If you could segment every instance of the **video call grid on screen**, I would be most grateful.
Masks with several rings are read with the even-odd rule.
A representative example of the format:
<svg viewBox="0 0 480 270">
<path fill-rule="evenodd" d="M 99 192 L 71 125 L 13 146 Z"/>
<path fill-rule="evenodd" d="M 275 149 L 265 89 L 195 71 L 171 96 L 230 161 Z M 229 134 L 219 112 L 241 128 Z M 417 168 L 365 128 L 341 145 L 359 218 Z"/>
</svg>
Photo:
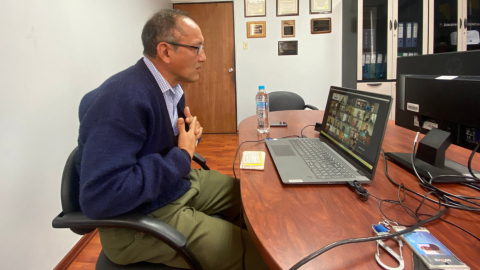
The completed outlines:
<svg viewBox="0 0 480 270">
<path fill-rule="evenodd" d="M 388 119 L 390 100 L 372 95 L 351 92 L 340 89 L 332 89 L 330 95 L 329 100 L 326 106 L 327 111 L 323 121 L 327 123 L 322 130 L 327 140 L 340 145 L 344 153 L 354 158 L 358 164 L 371 172 L 377 159 L 386 123 Z"/>
<path fill-rule="evenodd" d="M 328 113 L 326 130 L 328 134 L 343 144 L 351 149 L 355 149 L 359 143 L 366 146 L 370 145 L 370 140 L 374 133 L 374 126 L 380 105 L 379 103 L 374 103 L 362 98 L 354 97 L 350 97 L 337 93 L 333 93 L 332 101 Z"/>
</svg>

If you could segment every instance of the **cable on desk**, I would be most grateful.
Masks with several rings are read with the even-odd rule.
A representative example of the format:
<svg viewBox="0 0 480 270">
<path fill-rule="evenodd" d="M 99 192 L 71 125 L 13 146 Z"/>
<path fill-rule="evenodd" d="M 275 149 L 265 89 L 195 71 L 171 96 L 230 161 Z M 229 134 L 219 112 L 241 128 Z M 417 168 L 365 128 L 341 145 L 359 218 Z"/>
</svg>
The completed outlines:
<svg viewBox="0 0 480 270">
<path fill-rule="evenodd" d="M 304 127 L 303 127 L 301 131 L 301 136 L 300 137 L 302 138 L 306 138 L 306 136 L 304 137 L 303 132 L 304 129 L 311 126 L 315 127 L 315 125 L 308 125 Z"/>
<path fill-rule="evenodd" d="M 242 269 L 245 270 L 245 258 L 246 248 L 243 237 L 243 230 L 244 229 L 240 228 L 240 235 L 242 246 Z M 250 143 L 263 142 L 264 140 L 263 138 L 262 140 L 252 141 L 245 141 L 240 144 L 237 148 L 234 159 L 233 164 L 233 172 L 235 179 L 240 180 L 236 177 L 235 170 L 235 164 L 237 155 L 239 150 L 241 146 L 245 143 L 252 142 Z M 241 223 L 243 223 L 243 214 L 242 207 L 240 204 L 240 213 Z"/>
<path fill-rule="evenodd" d="M 461 200 L 479 207 L 480 203 L 471 200 L 480 200 L 480 197 L 472 196 L 462 196 L 449 193 L 442 190 L 436 187 L 432 184 L 433 180 L 448 177 L 458 177 L 458 175 L 450 176 L 443 175 L 431 178 L 429 182 L 420 177 L 416 171 L 416 174 L 420 181 L 419 183 L 422 188 L 428 191 L 427 194 L 421 194 L 407 188 L 402 184 L 398 184 L 392 180 L 388 173 L 387 161 L 383 148 L 382 153 L 385 164 L 385 174 L 389 181 L 399 188 L 398 193 L 398 201 L 381 199 L 373 195 L 371 196 L 379 200 L 379 210 L 386 219 L 393 222 L 398 222 L 390 218 L 383 212 L 382 205 L 384 203 L 388 203 L 400 205 L 408 215 L 410 215 L 417 223 L 420 219 L 419 215 L 423 215 L 419 211 L 426 200 L 436 203 L 439 203 L 428 197 L 433 194 L 439 199 L 441 197 L 446 197 L 446 203 L 440 202 L 443 206 L 462 210 L 479 211 L 479 208 L 463 204 L 456 200 Z M 422 198 L 422 201 L 415 211 L 403 204 L 406 191 L 410 192 Z M 366 201 L 371 194 L 358 183 L 348 183 L 354 187 L 356 192 L 360 195 L 360 200 Z M 414 164 L 415 156 L 415 151 L 419 133 L 417 133 L 412 150 L 412 164 Z M 478 191 L 480 191 L 480 186 L 475 183 L 462 183 L 462 184 Z M 399 225 L 407 226 L 411 226 L 411 224 L 403 224 L 399 223 Z M 472 179 L 474 177 L 466 176 L 467 179 Z M 400 193 L 403 190 L 402 197 Z"/>
<path fill-rule="evenodd" d="M 438 212 L 433 216 L 417 223 L 410 228 L 402 231 L 389 234 L 381 235 L 370 237 L 348 239 L 335 242 L 326 246 L 306 257 L 300 261 L 290 268 L 290 270 L 295 270 L 313 259 L 329 250 L 342 245 L 356 243 L 366 242 L 371 241 L 388 239 L 397 236 L 410 232 L 421 226 L 442 216 L 447 212 L 448 208 L 444 208 L 442 211 Z"/>
<path fill-rule="evenodd" d="M 478 191 L 480 191 L 480 186 L 478 184 L 468 183 L 462 183 L 462 185 L 469 187 Z"/>
<path fill-rule="evenodd" d="M 347 244 L 364 242 L 390 238 L 410 232 L 422 225 L 441 217 L 447 212 L 448 208 L 446 207 L 441 211 L 442 205 L 440 198 L 445 199 L 439 195 L 437 196 L 439 199 L 437 203 L 438 205 L 437 213 L 434 215 L 424 214 L 431 217 L 424 220 L 419 219 L 419 211 L 430 194 L 434 194 L 436 192 L 431 191 L 426 194 L 415 211 L 414 211 L 402 203 L 406 200 L 405 188 L 403 184 L 398 185 L 398 201 L 381 199 L 371 194 L 364 188 L 361 185 L 358 181 L 353 181 L 350 185 L 355 188 L 355 191 L 361 196 L 360 199 L 364 198 L 368 199 L 369 195 L 379 200 L 379 208 L 383 216 L 388 220 L 404 226 L 412 227 L 406 230 L 386 235 L 383 239 L 382 236 L 349 239 L 338 241 L 326 246 L 314 253 L 306 257 L 293 266 L 290 270 L 294 270 L 297 269 L 306 263 L 327 251 L 341 245 Z M 408 214 L 417 221 L 413 224 L 400 224 L 387 217 L 383 212 L 381 206 L 383 202 L 387 202 L 401 205 L 407 214 Z"/>
<path fill-rule="evenodd" d="M 245 143 L 254 143 L 263 142 L 268 139 L 261 139 L 263 140 L 249 141 L 245 141 L 240 144 L 237 148 L 234 158 L 233 165 L 232 170 L 233 168 L 233 173 L 235 178 L 237 178 L 235 172 L 235 164 L 238 153 L 241 146 Z M 282 137 L 279 139 L 294 137 L 298 138 L 300 136 L 296 135 L 287 135 L 289 136 Z"/>
<path fill-rule="evenodd" d="M 245 143 L 251 142 L 252 143 L 264 142 L 266 140 L 264 139 L 260 140 L 252 141 L 245 141 L 240 144 L 237 148 L 234 159 L 232 168 L 235 179 L 239 179 L 236 177 L 235 170 L 235 164 L 238 153 L 241 146 Z M 244 243 L 242 231 L 244 229 L 240 228 L 240 234 L 242 246 L 242 269 L 245 270 L 245 256 L 246 248 Z M 243 220 L 242 205 L 240 205 L 240 213 L 241 223 L 242 225 L 244 221 Z M 291 135 L 287 136 L 281 138 L 296 137 L 300 137 L 297 135 Z"/>
<path fill-rule="evenodd" d="M 425 195 L 423 199 L 415 211 L 414 211 L 410 208 L 409 207 L 404 205 L 403 202 L 405 198 L 403 198 L 403 200 L 399 198 L 399 201 L 389 200 L 380 200 L 379 203 L 379 210 L 386 220 L 397 223 L 399 225 L 408 227 L 412 226 L 416 223 L 412 224 L 404 224 L 394 220 L 390 218 L 383 212 L 382 207 L 382 203 L 384 202 L 401 205 L 406 213 L 411 217 L 417 222 L 421 220 L 419 216 L 424 214 L 418 212 L 424 204 L 425 201 L 428 196 L 434 192 L 430 192 Z M 404 192 L 405 191 L 403 184 L 399 187 L 399 192 L 402 188 Z M 439 210 L 440 209 L 437 209 L 437 214 Z M 439 204 L 440 206 L 440 202 L 438 202 Z"/>
<path fill-rule="evenodd" d="M 438 218 L 448 224 L 453 226 L 465 232 L 476 239 L 476 240 L 480 241 L 480 237 L 478 237 L 469 231 L 465 229 L 460 226 L 453 223 L 442 218 Z M 433 215 L 427 214 L 418 214 L 421 215 L 431 216 Z"/>
<path fill-rule="evenodd" d="M 349 184 L 354 186 L 355 190 L 360 196 L 360 201 L 367 201 L 370 195 L 379 201 L 379 210 L 386 220 L 397 223 L 398 225 L 410 227 L 415 224 L 403 224 L 390 218 L 384 213 L 382 209 L 382 205 L 384 202 L 394 204 L 401 205 L 405 212 L 417 222 L 421 220 L 419 216 L 420 215 L 419 211 L 423 205 L 426 199 L 429 195 L 435 193 L 432 191 L 425 195 L 419 205 L 415 211 L 402 203 L 406 200 L 405 186 L 402 184 L 399 185 L 397 195 L 398 201 L 386 199 L 382 199 L 374 195 L 369 193 L 369 191 L 362 187 L 358 181 L 355 181 L 351 184 L 350 182 Z"/>
<path fill-rule="evenodd" d="M 415 162 L 415 151 L 419 134 L 418 132 L 413 145 L 411 162 L 415 173 L 420 181 L 419 184 L 424 189 L 429 191 L 424 195 L 407 188 L 402 184 L 395 183 L 388 173 L 387 160 L 383 148 L 382 153 L 384 160 L 385 175 L 390 182 L 399 188 L 398 193 L 398 201 L 388 200 L 384 200 L 372 195 L 375 198 L 379 200 L 379 208 L 383 216 L 387 218 L 389 221 L 393 221 L 384 214 L 381 208 L 382 202 L 400 204 L 407 213 L 418 222 L 411 225 L 398 224 L 405 226 L 412 226 L 408 229 L 403 231 L 381 236 L 341 240 L 328 245 L 306 257 L 289 269 L 295 270 L 311 260 L 331 249 L 341 245 L 355 243 L 386 239 L 413 231 L 420 226 L 436 219 L 440 219 L 453 226 L 459 228 L 478 240 L 479 238 L 463 228 L 446 220 L 441 218 L 450 208 L 472 211 L 480 211 L 479 208 L 464 205 L 452 198 L 460 199 L 475 205 L 480 205 L 469 199 L 480 199 L 479 197 L 454 195 L 444 191 L 432 185 L 433 180 L 440 178 L 451 177 L 459 177 L 457 176 L 443 175 L 431 178 L 429 182 L 420 177 L 416 169 Z M 415 211 L 404 205 L 405 197 L 405 190 L 422 198 L 422 201 Z M 426 200 L 437 203 L 439 206 L 435 215 L 419 213 L 419 211 Z M 349 184 L 355 187 L 355 191 L 360 195 L 367 198 L 371 194 L 358 183 L 358 185 Z M 480 190 L 480 186 L 469 183 L 463 184 L 476 190 Z M 474 154 L 478 149 L 478 144 L 470 157 L 469 162 L 469 171 L 471 168 L 471 160 Z M 431 216 L 423 221 L 418 217 L 421 215 Z M 438 198 L 437 202 L 428 197 L 433 194 Z M 471 171 L 472 177 L 465 176 L 466 179 L 473 179 L 477 177 Z M 403 189 L 403 197 L 400 195 Z M 443 205 L 444 209 L 440 210 Z"/>
<path fill-rule="evenodd" d="M 472 169 L 471 167 L 471 163 L 473 158 L 475 154 L 479 148 L 480 144 L 480 142 L 478 142 L 477 141 L 476 146 L 472 152 L 469 158 L 468 163 L 468 169 L 470 173 L 476 180 L 480 181 L 480 178 L 479 178 L 474 174 Z"/>
<path fill-rule="evenodd" d="M 467 176 L 447 175 L 440 175 L 432 178 L 428 181 L 420 177 L 416 169 L 415 160 L 416 153 L 415 151 L 418 137 L 421 132 L 417 132 L 417 133 L 412 150 L 411 160 L 411 164 L 420 182 L 419 183 L 422 188 L 426 190 L 433 190 L 440 195 L 448 197 L 454 206 L 459 207 L 456 209 L 475 211 L 480 211 L 480 208 L 465 205 L 450 198 L 455 198 L 466 202 L 475 205 L 480 206 L 480 204 L 470 200 L 473 199 L 480 200 L 480 197 L 465 196 L 452 194 L 442 190 L 433 185 L 435 179 L 452 177 L 457 178 L 463 178 L 473 180 L 475 180 L 474 177 Z M 474 154 L 476 150 L 471 153 Z M 473 155 L 470 156 L 473 158 Z"/>
<path fill-rule="evenodd" d="M 480 208 L 473 207 L 464 205 L 446 196 L 447 198 L 447 202 L 441 202 L 442 206 L 462 210 L 466 210 L 471 211 L 480 212 Z M 439 189 L 420 178 L 419 185 L 424 189 L 429 191 L 434 190 L 441 195 L 446 194 L 450 194 Z M 385 174 L 387 178 L 394 186 L 399 187 L 400 185 L 393 180 L 388 173 L 388 159 L 386 158 L 384 150 L 382 148 L 382 154 L 384 161 L 384 168 Z M 403 188 L 413 194 L 423 198 L 425 195 L 419 193 L 406 187 Z M 440 176 L 439 177 L 435 177 L 430 180 L 439 179 L 437 178 L 447 177 L 447 176 Z M 430 198 L 425 198 L 431 202 L 438 203 Z M 471 179 L 472 177 L 465 176 L 465 178 Z M 468 196 L 463 196 L 463 198 L 468 199 Z M 414 147 L 416 147 L 416 143 L 414 143 Z M 448 176 L 449 177 L 454 177 L 452 176 Z"/>
<path fill-rule="evenodd" d="M 252 143 L 263 142 L 264 140 L 263 138 L 262 140 L 250 141 L 245 141 L 240 144 L 237 148 L 234 159 L 233 164 L 233 168 L 232 166 L 234 176 L 237 180 L 238 178 L 236 177 L 235 170 L 235 164 L 238 153 L 241 146 L 245 143 Z"/>
<path fill-rule="evenodd" d="M 347 183 L 350 187 L 354 188 L 355 192 L 359 195 L 359 199 L 363 202 L 366 202 L 371 194 L 361 185 L 361 183 L 356 180 L 352 181 L 354 182 L 347 182 Z M 372 195 L 372 196 L 376 198 L 376 197 Z M 378 197 L 377 199 L 379 199 Z"/>
</svg>

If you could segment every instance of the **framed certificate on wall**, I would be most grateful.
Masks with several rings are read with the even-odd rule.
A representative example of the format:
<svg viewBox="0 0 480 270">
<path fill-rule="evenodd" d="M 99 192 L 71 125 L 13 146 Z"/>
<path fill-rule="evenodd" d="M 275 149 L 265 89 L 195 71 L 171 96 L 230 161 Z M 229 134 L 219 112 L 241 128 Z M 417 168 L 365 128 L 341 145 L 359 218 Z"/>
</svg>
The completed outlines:
<svg viewBox="0 0 480 270">
<path fill-rule="evenodd" d="M 266 0 L 245 0 L 245 17 L 262 17 L 266 16 Z"/>
<path fill-rule="evenodd" d="M 298 7 L 299 5 L 299 0 L 277 0 L 277 16 L 284 16 L 299 15 Z"/>
<path fill-rule="evenodd" d="M 310 14 L 330 13 L 332 13 L 332 0 L 310 0 Z"/>
</svg>

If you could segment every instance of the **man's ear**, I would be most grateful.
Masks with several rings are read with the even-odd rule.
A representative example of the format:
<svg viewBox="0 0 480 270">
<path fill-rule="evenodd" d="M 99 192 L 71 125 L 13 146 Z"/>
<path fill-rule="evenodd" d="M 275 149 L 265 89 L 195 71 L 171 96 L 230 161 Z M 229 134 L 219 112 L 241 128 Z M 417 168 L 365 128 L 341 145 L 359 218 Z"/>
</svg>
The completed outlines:
<svg viewBox="0 0 480 270">
<path fill-rule="evenodd" d="M 157 57 L 158 57 L 164 62 L 168 64 L 169 64 L 171 60 L 170 59 L 170 52 L 168 49 L 168 45 L 165 43 L 159 43 L 156 48 L 157 50 Z"/>
</svg>

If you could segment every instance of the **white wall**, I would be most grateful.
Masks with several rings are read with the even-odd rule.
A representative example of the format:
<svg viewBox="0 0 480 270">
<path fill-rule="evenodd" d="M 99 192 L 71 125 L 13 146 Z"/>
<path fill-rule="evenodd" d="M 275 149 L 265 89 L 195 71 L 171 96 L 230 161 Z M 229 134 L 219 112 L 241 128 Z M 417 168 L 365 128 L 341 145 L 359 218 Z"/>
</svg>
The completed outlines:
<svg viewBox="0 0 480 270">
<path fill-rule="evenodd" d="M 244 119 L 255 114 L 255 105 L 254 98 L 259 85 L 265 85 L 267 93 L 274 91 L 292 91 L 302 96 L 307 103 L 323 109 L 325 105 L 328 91 L 331 85 L 341 86 L 341 75 L 342 7 L 341 0 L 332 0 L 333 14 L 309 14 L 309 0 L 299 0 L 299 16 L 290 16 L 276 17 L 276 0 L 266 0 L 266 17 L 244 17 L 244 0 L 234 0 L 235 27 L 236 72 L 237 94 L 237 118 L 238 124 Z M 310 19 L 323 17 L 332 17 L 332 32 L 328 34 L 310 34 Z M 246 21 L 266 21 L 266 38 L 247 38 L 246 29 Z M 298 40 L 298 56 L 278 56 L 278 41 Z M 281 20 L 295 20 L 296 30 L 296 38 L 281 38 Z M 248 50 L 243 50 L 243 42 L 248 42 Z"/>
<path fill-rule="evenodd" d="M 172 7 L 171 0 L 46 0 L 42 1 L 24 0 L 1 0 L 0 5 L 0 210 L 1 215 L 0 236 L 0 269 L 53 269 L 81 237 L 67 230 L 52 229 L 51 221 L 60 211 L 60 180 L 65 160 L 76 144 L 78 129 L 77 109 L 82 95 L 96 87 L 111 75 L 135 63 L 143 55 L 140 36 L 143 25 L 153 13 L 163 7 Z"/>
</svg>

